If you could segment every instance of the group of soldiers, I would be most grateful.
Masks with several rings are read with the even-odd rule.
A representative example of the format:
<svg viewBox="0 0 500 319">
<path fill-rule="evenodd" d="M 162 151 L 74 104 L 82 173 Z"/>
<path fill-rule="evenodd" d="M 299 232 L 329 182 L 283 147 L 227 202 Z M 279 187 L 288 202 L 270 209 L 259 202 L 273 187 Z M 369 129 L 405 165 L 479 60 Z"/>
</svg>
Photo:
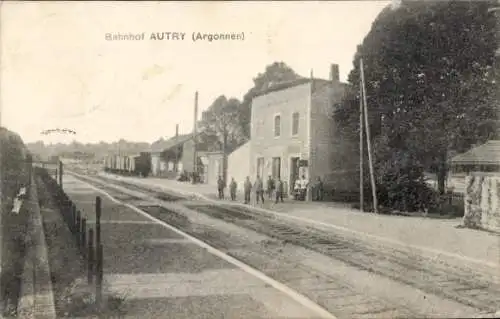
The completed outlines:
<svg viewBox="0 0 500 319">
<path fill-rule="evenodd" d="M 266 187 L 264 187 L 264 183 L 260 176 L 258 175 L 253 185 L 248 176 L 247 176 L 243 185 L 244 195 L 244 204 L 250 204 L 252 190 L 254 191 L 256 198 L 256 202 L 265 202 L 265 197 L 265 192 L 269 200 L 272 200 L 274 195 L 275 203 L 283 202 L 284 191 L 284 184 L 280 177 L 273 179 L 270 175 L 266 183 Z M 300 200 L 305 200 L 307 190 L 309 183 L 303 175 L 302 177 L 295 182 L 294 189 L 294 198 Z M 323 182 L 318 178 L 318 181 L 314 184 L 313 199 L 316 200 L 323 200 Z M 226 183 L 220 175 L 217 183 L 218 191 L 218 195 L 219 199 L 224 199 L 224 190 L 226 187 Z M 236 201 L 237 183 L 232 177 L 229 186 L 230 196 L 232 201 Z"/>
</svg>

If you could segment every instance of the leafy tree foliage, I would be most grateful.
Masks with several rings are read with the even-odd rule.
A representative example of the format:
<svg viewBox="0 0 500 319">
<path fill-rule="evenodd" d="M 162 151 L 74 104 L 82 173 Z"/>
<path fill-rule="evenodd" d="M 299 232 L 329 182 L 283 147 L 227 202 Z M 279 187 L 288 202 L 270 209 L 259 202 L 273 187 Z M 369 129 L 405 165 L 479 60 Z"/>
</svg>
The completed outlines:
<svg viewBox="0 0 500 319">
<path fill-rule="evenodd" d="M 33 154 L 37 155 L 41 158 L 47 158 L 51 155 L 59 155 L 68 158 L 82 159 L 89 160 L 93 159 L 97 161 L 102 160 L 103 158 L 111 153 L 132 154 L 148 151 L 151 147 L 149 143 L 141 142 L 132 142 L 121 139 L 119 141 L 110 143 L 103 142 L 97 143 L 81 143 L 75 141 L 69 144 L 60 143 L 47 145 L 40 141 L 32 143 L 27 143 L 26 146 Z"/>
<path fill-rule="evenodd" d="M 462 152 L 474 144 L 483 142 L 494 135 L 496 123 L 496 108 L 495 99 L 496 81 L 493 69 L 496 46 L 495 33 L 495 17 L 487 10 L 496 3 L 491 1 L 404 1 L 398 9 L 385 8 L 376 19 L 354 58 L 354 67 L 349 76 L 349 81 L 352 85 L 352 92 L 339 107 L 336 116 L 346 136 L 354 137 L 359 131 L 359 93 L 360 80 L 359 59 L 363 57 L 370 127 L 375 151 L 376 174 L 380 177 L 381 188 L 391 188 L 387 185 L 402 185 L 403 176 L 412 181 L 420 180 L 421 172 L 409 175 L 404 172 L 409 166 L 437 172 L 440 192 L 444 192 L 444 183 L 447 173 L 447 161 L 451 152 Z M 386 178 L 386 174 L 400 176 L 391 180 Z"/>
<path fill-rule="evenodd" d="M 207 145 L 210 151 L 219 150 L 224 153 L 223 171 L 225 176 L 227 169 L 227 155 L 246 140 L 238 120 L 240 102 L 236 99 L 232 98 L 228 100 L 224 95 L 220 95 L 203 114 L 203 118 L 200 124 L 200 129 L 203 133 L 200 137 L 202 145 Z"/>
<path fill-rule="evenodd" d="M 26 176 L 25 163 L 27 152 L 24 144 L 19 135 L 0 127 L 0 196 L 4 197 L 9 197 L 13 196 L 13 192 L 17 191 L 18 185 L 26 182 Z"/>
<path fill-rule="evenodd" d="M 238 121 L 240 102 L 236 99 L 232 98 L 228 100 L 223 94 L 216 99 L 203 115 L 203 118 L 200 124 L 200 129 L 203 133 L 205 139 L 212 142 L 211 150 L 222 150 L 228 152 L 230 152 L 246 140 Z"/>
</svg>

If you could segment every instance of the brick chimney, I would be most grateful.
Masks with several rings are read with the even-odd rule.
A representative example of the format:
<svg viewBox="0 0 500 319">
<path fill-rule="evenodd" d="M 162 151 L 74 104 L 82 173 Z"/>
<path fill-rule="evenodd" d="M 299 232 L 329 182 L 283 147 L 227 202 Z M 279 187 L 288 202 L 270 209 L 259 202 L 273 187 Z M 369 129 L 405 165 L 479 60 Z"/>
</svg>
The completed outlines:
<svg viewBox="0 0 500 319">
<path fill-rule="evenodd" d="M 330 69 L 330 81 L 333 82 L 338 82 L 339 80 L 339 68 L 338 64 L 331 64 Z"/>
</svg>

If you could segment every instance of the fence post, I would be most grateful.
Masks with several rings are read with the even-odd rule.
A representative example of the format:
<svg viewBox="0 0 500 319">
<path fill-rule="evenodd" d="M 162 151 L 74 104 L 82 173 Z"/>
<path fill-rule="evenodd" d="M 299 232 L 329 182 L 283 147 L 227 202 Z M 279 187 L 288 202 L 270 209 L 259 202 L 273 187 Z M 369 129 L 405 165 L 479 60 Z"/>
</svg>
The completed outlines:
<svg viewBox="0 0 500 319">
<path fill-rule="evenodd" d="M 63 188 L 63 165 L 62 161 L 59 161 L 59 184 L 61 188 L 62 190 Z"/>
<path fill-rule="evenodd" d="M 77 240 L 77 244 L 79 248 L 80 246 L 80 233 L 79 235 L 81 224 L 81 218 L 80 211 L 77 211 L 76 223 L 75 232 Z"/>
<path fill-rule="evenodd" d="M 95 206 L 96 214 L 96 247 L 99 247 L 101 244 L 101 200 L 100 196 L 97 196 L 96 199 L 96 208 Z"/>
<path fill-rule="evenodd" d="M 70 200 L 71 210 L 70 228 L 70 229 L 73 233 L 75 232 L 75 228 L 77 221 L 77 216 L 76 205 L 74 205 Z"/>
<path fill-rule="evenodd" d="M 102 244 L 98 244 L 97 248 L 96 279 L 96 302 L 99 310 L 102 305 L 102 292 L 103 270 L 103 249 Z"/>
<path fill-rule="evenodd" d="M 81 223 L 80 241 L 82 250 L 82 254 L 86 257 L 87 250 L 86 249 L 86 242 L 87 244 L 86 237 L 86 223 L 87 221 L 85 217 L 83 217 Z"/>
<path fill-rule="evenodd" d="M 28 178 L 28 179 L 26 187 L 26 193 L 28 197 L 31 191 L 32 181 L 33 164 L 32 166 L 32 156 L 28 154 L 27 159 Z"/>
<path fill-rule="evenodd" d="M 88 284 L 92 284 L 93 280 L 94 272 L 93 274 L 94 264 L 94 241 L 93 243 L 94 237 L 94 232 L 92 228 L 89 228 L 88 237 L 87 263 L 88 269 L 87 268 L 88 273 L 87 274 Z"/>
</svg>

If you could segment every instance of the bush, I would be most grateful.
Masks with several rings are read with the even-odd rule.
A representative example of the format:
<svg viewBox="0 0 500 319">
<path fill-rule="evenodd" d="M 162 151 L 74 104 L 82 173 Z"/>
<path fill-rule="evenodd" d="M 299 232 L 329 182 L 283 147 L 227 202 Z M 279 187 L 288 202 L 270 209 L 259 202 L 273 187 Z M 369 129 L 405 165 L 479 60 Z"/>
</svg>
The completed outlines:
<svg viewBox="0 0 500 319">
<path fill-rule="evenodd" d="M 398 151 L 393 153 L 387 158 L 376 163 L 376 174 L 377 180 L 376 182 L 378 205 L 389 210 L 394 210 L 408 212 L 431 210 L 438 206 L 438 193 L 429 187 L 425 181 L 423 173 L 423 167 L 407 153 L 402 151 Z M 364 207 L 370 208 L 372 205 L 371 186 L 367 177 L 365 184 L 365 199 L 367 202 Z M 380 209 L 381 213 L 385 209 Z"/>
</svg>

